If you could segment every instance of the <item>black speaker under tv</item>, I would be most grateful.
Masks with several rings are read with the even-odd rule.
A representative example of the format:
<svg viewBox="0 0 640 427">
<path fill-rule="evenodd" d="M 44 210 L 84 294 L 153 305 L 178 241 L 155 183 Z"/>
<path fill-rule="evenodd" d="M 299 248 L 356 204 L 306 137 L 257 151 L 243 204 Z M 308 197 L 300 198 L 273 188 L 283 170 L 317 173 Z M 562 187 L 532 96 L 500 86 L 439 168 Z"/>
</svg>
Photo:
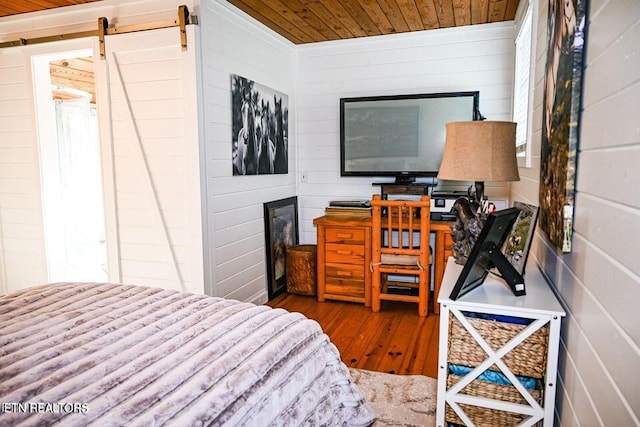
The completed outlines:
<svg viewBox="0 0 640 427">
<path fill-rule="evenodd" d="M 513 207 L 495 212 L 489 215 L 478 237 L 450 295 L 453 301 L 481 285 L 492 268 L 496 267 L 502 277 L 513 292 L 515 296 L 524 296 L 526 292 L 524 278 L 513 266 L 501 251 L 504 243 L 510 233 L 515 222 L 520 212 L 518 208 Z"/>
<path fill-rule="evenodd" d="M 345 98 L 340 98 L 340 136 L 341 176 L 386 177 L 395 177 L 397 182 L 412 182 L 418 177 L 433 177 L 437 176 L 444 149 L 446 133 L 446 122 L 479 120 L 479 91 L 441 93 Z"/>
</svg>

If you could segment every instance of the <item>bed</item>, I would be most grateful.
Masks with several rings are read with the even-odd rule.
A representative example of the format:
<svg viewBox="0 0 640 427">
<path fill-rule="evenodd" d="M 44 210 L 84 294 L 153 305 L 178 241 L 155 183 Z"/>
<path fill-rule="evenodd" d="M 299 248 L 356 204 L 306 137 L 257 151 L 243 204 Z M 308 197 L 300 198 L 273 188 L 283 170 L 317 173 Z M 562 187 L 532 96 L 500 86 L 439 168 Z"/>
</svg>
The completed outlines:
<svg viewBox="0 0 640 427">
<path fill-rule="evenodd" d="M 371 425 L 376 416 L 352 380 L 336 349 L 317 323 L 298 313 L 231 300 L 134 285 L 82 283 L 57 283 L 28 289 L 0 297 L 0 425 L 172 425 L 234 425 L 253 426 L 276 425 Z"/>
</svg>

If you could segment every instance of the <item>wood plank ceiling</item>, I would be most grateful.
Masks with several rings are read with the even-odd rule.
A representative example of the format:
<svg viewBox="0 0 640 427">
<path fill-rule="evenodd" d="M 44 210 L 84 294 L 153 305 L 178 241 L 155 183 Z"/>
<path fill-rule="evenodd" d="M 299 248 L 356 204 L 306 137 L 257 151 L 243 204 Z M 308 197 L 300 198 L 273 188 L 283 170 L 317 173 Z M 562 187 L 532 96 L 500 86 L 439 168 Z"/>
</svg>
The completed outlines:
<svg viewBox="0 0 640 427">
<path fill-rule="evenodd" d="M 98 1 L 99 0 L 3 0 L 0 4 L 0 17 L 13 15 L 61 7 Z"/>
<path fill-rule="evenodd" d="M 513 20 L 520 0 L 229 0 L 227 1 L 292 42 L 298 44 L 381 35 Z M 5 0 L 0 3 L 0 17 L 40 10 L 92 2 L 100 0 Z"/>
<path fill-rule="evenodd" d="M 294 43 L 298 44 L 381 35 L 513 20 L 520 0 L 287 0 L 228 0 L 234 5 L 265 25 Z"/>
</svg>

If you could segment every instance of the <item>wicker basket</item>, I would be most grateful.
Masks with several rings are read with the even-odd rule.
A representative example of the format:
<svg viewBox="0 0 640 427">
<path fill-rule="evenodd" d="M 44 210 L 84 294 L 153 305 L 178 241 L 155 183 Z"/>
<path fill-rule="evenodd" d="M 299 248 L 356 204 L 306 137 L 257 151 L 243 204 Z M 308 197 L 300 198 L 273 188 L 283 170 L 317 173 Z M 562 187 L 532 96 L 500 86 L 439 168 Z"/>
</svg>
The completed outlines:
<svg viewBox="0 0 640 427">
<path fill-rule="evenodd" d="M 306 295 L 316 295 L 317 265 L 317 245 L 296 245 L 287 247 L 286 256 L 286 278 L 287 292 L 295 294 Z"/>
<path fill-rule="evenodd" d="M 527 415 L 463 404 L 460 404 L 461 408 L 477 427 L 492 427 L 513 426 L 517 425 L 527 418 Z M 462 389 L 461 393 L 472 396 L 494 399 L 510 403 L 523 404 L 527 403 L 525 399 L 514 386 L 497 384 L 476 379 Z M 463 421 L 459 418 L 453 409 L 448 405 L 446 405 L 445 418 L 447 422 L 460 425 L 464 425 Z M 538 389 L 529 391 L 534 399 L 541 405 L 543 396 L 540 384 Z M 447 390 L 455 385 L 462 377 L 450 374 L 447 377 Z"/>
<path fill-rule="evenodd" d="M 545 375 L 546 367 L 546 359 L 548 336 L 548 326 L 544 326 L 534 333 L 502 358 L 505 363 L 514 374 L 539 379 Z M 487 355 L 455 316 L 451 315 L 449 321 L 449 344 L 448 359 L 450 363 L 474 367 L 479 365 L 487 359 Z M 518 324 L 473 318 L 466 318 L 495 351 L 500 348 L 528 326 Z M 500 371 L 497 367 L 493 366 L 489 369 Z"/>
</svg>

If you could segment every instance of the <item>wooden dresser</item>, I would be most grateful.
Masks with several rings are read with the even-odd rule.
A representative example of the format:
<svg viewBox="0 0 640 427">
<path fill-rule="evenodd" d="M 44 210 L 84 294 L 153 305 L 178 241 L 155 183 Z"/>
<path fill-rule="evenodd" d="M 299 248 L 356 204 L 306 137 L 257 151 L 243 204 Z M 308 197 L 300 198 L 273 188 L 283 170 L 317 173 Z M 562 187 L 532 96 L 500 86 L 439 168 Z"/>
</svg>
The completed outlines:
<svg viewBox="0 0 640 427">
<path fill-rule="evenodd" d="M 337 215 L 326 215 L 315 219 L 313 223 L 317 228 L 318 261 L 317 288 L 318 301 L 329 299 L 357 302 L 370 306 L 371 302 L 371 273 L 369 268 L 371 259 L 371 216 Z M 431 221 L 431 232 L 435 234 L 435 244 L 433 256 L 434 285 L 435 295 L 437 295 L 441 285 L 445 267 L 448 257 L 452 255 L 451 248 L 451 222 L 443 221 Z M 434 298 L 433 311 L 439 314 L 439 307 L 435 302 Z"/>
<path fill-rule="evenodd" d="M 331 299 L 363 303 L 368 307 L 371 303 L 370 286 L 365 285 L 371 283 L 371 273 L 368 267 L 371 259 L 371 217 L 361 217 L 332 215 L 314 219 L 314 223 L 317 227 L 318 259 L 318 290 L 318 301 Z"/>
</svg>

